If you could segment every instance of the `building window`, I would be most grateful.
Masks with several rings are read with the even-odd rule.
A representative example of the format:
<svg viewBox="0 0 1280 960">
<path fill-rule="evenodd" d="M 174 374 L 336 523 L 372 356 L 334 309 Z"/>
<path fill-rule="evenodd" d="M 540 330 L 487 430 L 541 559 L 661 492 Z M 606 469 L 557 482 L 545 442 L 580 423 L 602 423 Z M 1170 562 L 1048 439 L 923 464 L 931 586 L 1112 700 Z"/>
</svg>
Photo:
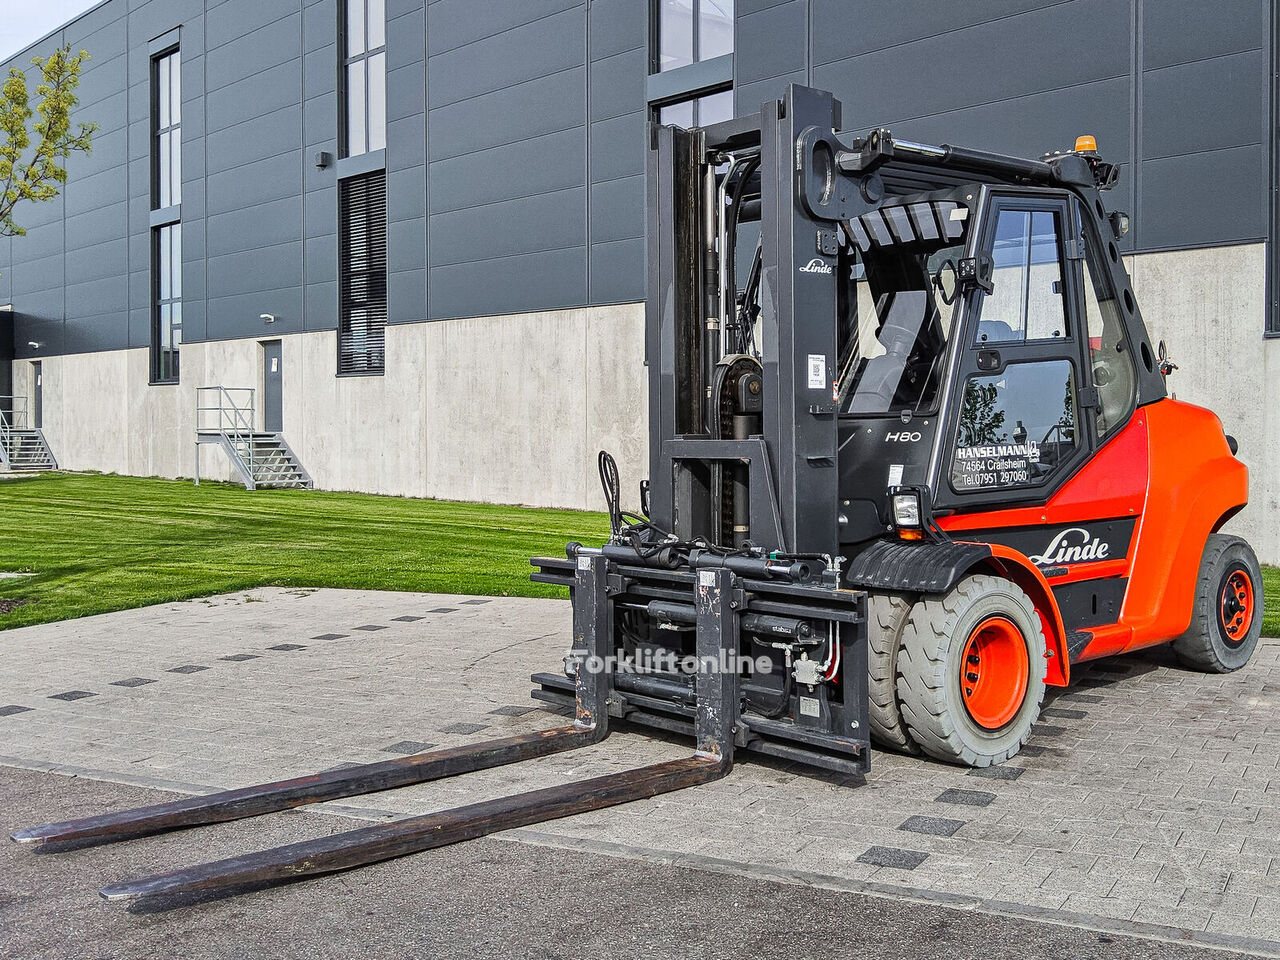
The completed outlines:
<svg viewBox="0 0 1280 960">
<path fill-rule="evenodd" d="M 651 35 L 654 39 L 651 60 L 648 94 L 653 116 L 659 123 L 687 128 L 705 126 L 733 118 L 734 112 L 732 55 L 734 43 L 734 0 L 651 0 Z"/>
<path fill-rule="evenodd" d="M 733 93 L 730 89 L 699 97 L 668 104 L 658 108 L 658 119 L 663 124 L 687 128 L 704 126 L 734 118 Z"/>
<path fill-rule="evenodd" d="M 383 170 L 342 180 L 339 189 L 339 299 L 338 374 L 382 374 L 385 365 L 384 334 L 387 315 L 386 179 Z"/>
<path fill-rule="evenodd" d="M 181 166 L 180 53 L 175 50 L 167 54 L 154 58 L 152 64 L 153 114 L 153 209 L 165 208 L 181 203 Z"/>
<path fill-rule="evenodd" d="M 657 71 L 662 72 L 721 56 L 733 52 L 734 16 L 734 0 L 655 0 L 658 44 L 657 53 Z"/>
<path fill-rule="evenodd" d="M 343 144 L 345 156 L 354 156 L 385 148 L 386 106 L 385 75 L 385 0 L 345 0 L 343 31 L 344 39 L 341 82 L 343 93 L 345 123 Z"/>
<path fill-rule="evenodd" d="M 154 382 L 177 382 L 179 378 L 179 350 L 182 340 L 181 291 L 182 261 L 181 223 L 175 222 L 153 229 L 153 369 L 152 374 Z"/>
<path fill-rule="evenodd" d="M 152 285 L 151 378 L 153 383 L 176 383 L 179 378 L 179 355 L 182 338 L 181 294 L 182 252 L 180 214 L 182 169 L 181 164 L 181 111 L 180 56 L 177 48 L 151 58 L 152 135 L 151 140 L 152 197 L 151 240 Z"/>
</svg>

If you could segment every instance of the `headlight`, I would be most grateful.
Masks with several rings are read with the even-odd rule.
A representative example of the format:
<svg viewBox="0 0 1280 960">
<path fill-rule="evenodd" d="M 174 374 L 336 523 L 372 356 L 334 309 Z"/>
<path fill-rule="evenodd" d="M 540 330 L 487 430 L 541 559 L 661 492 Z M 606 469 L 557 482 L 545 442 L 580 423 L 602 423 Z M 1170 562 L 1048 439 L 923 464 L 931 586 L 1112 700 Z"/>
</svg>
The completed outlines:
<svg viewBox="0 0 1280 960">
<path fill-rule="evenodd" d="M 895 524 L 899 527 L 919 528 L 921 524 L 921 514 L 919 497 L 916 493 L 894 494 L 893 501 L 893 512 Z"/>
</svg>

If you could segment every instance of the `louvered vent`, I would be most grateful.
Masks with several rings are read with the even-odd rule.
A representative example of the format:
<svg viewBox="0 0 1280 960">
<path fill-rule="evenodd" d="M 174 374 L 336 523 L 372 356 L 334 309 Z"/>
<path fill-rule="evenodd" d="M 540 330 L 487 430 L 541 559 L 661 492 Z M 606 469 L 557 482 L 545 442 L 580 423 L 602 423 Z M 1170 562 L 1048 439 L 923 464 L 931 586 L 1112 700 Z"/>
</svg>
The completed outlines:
<svg viewBox="0 0 1280 960">
<path fill-rule="evenodd" d="M 339 258 L 340 262 L 339 295 L 340 304 L 338 374 L 383 373 L 385 364 L 384 337 L 387 314 L 386 172 L 379 172 L 340 181 Z"/>
</svg>

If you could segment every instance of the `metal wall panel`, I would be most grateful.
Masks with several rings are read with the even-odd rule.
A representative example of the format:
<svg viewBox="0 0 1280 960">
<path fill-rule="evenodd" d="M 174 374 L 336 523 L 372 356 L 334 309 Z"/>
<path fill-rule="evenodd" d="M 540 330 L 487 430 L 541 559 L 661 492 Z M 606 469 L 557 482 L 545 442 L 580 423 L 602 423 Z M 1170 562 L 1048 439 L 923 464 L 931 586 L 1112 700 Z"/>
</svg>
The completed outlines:
<svg viewBox="0 0 1280 960">
<path fill-rule="evenodd" d="M 1138 249 L 1160 249 L 1252 241 L 1267 237 L 1270 197 L 1268 145 L 1276 120 L 1269 116 L 1270 28 L 1265 0 L 1229 0 L 1209 6 L 1187 0 L 1143 0 L 1139 9 L 1138 88 L 1139 103 L 1137 193 L 1135 228 Z"/>
<path fill-rule="evenodd" d="M 427 80 L 429 184 L 427 310 L 430 319 L 526 311 L 583 304 L 587 299 L 586 158 L 587 87 L 586 66 L 587 9 L 585 1 L 529 4 L 512 0 L 480 5 L 441 0 L 427 7 L 428 65 Z M 561 169 L 550 178 L 533 172 L 529 184 L 518 168 L 513 176 L 502 173 L 512 156 L 504 148 L 545 139 L 562 133 L 554 163 Z M 466 203 L 452 196 L 447 184 L 462 172 L 475 154 L 482 171 L 464 190 Z M 556 182 L 554 192 L 540 192 L 538 183 Z M 442 182 L 436 182 L 436 168 L 443 165 Z"/>
<path fill-rule="evenodd" d="M 885 125 L 902 137 L 975 146 L 1030 156 L 1070 147 L 1078 133 L 1095 134 L 1106 157 L 1122 163 L 1122 180 L 1109 199 L 1113 206 L 1137 214 L 1124 248 L 1139 251 L 1259 240 L 1267 237 L 1268 44 L 1268 0 L 1233 0 L 1217 5 L 1188 0 L 983 0 L 958 5 L 916 0 L 892 4 L 851 4 L 844 0 L 744 0 L 738 4 L 734 87 L 739 111 L 754 110 L 762 99 L 780 96 L 789 81 L 832 90 L 845 104 L 845 129 L 859 131 Z"/>
<path fill-rule="evenodd" d="M 644 298 L 644 231 L 645 227 L 643 162 L 646 154 L 645 134 L 648 117 L 645 84 L 649 60 L 647 5 L 624 0 L 592 0 L 588 15 L 589 61 L 587 158 L 589 190 L 586 201 L 588 243 L 586 298 L 593 303 L 636 301 Z"/>
<path fill-rule="evenodd" d="M 63 198 L 19 211 L 29 236 L 0 243 L 0 303 L 14 301 L 20 357 L 36 339 L 42 353 L 146 346 L 150 338 L 149 41 L 181 25 L 183 104 L 184 333 L 188 340 L 264 335 L 259 313 L 277 314 L 271 335 L 336 326 L 337 167 L 316 167 L 317 152 L 337 153 L 338 0 L 108 0 L 11 62 L 20 65 L 64 42 L 93 54 L 82 82 L 80 118 L 100 124 L 92 157 L 72 157 Z M 738 0 L 734 67 L 738 111 L 751 111 L 795 81 L 828 88 L 844 101 L 847 130 L 886 125 L 902 136 L 1036 155 L 1091 132 L 1124 170 L 1111 204 L 1136 214 L 1126 249 L 1146 250 L 1253 241 L 1267 236 L 1270 117 L 1267 0 L 982 0 L 945 4 L 924 0 L 879 4 L 841 0 Z M 388 0 L 388 278 L 391 323 L 642 299 L 648 4 L 643 0 Z"/>
<path fill-rule="evenodd" d="M 388 6 L 387 99 L 387 217 L 388 323 L 417 322 L 427 318 L 427 253 L 426 232 L 427 162 L 426 92 L 428 81 L 425 4 L 404 1 Z"/>
</svg>

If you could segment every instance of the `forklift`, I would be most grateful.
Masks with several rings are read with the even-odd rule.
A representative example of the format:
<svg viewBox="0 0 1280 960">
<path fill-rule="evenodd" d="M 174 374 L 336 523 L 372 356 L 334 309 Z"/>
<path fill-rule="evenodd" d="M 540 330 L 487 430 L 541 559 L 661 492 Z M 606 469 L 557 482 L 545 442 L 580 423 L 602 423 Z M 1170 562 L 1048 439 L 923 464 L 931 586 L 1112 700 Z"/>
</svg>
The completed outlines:
<svg viewBox="0 0 1280 960">
<path fill-rule="evenodd" d="M 1162 347 L 1153 350 L 1119 253 L 1128 218 L 1102 202 L 1119 173 L 1089 138 L 1036 160 L 842 130 L 842 106 L 829 93 L 794 85 L 755 114 L 693 130 L 652 125 L 648 147 L 647 345 L 650 459 L 636 514 L 623 510 L 617 465 L 606 452 L 598 460 L 612 533 L 602 546 L 569 544 L 564 557 L 534 558 L 533 580 L 570 589 L 574 639 L 562 670 L 534 675 L 534 698 L 572 711 L 573 722 L 558 728 L 15 832 L 22 843 L 101 842 L 242 817 L 448 777 L 597 744 L 619 719 L 694 737 L 692 756 L 105 886 L 107 899 L 189 894 L 347 869 L 483 835 L 706 783 L 728 774 L 740 750 L 859 776 L 869 772 L 874 745 L 977 768 L 1009 760 L 1031 736 L 1048 686 L 1067 686 L 1074 664 L 1167 643 L 1187 667 L 1218 673 L 1247 664 L 1262 631 L 1263 595 L 1259 564 L 1247 542 L 1220 529 L 1247 504 L 1248 473 L 1214 413 L 1168 397 L 1164 380 L 1175 368 Z"/>
</svg>

